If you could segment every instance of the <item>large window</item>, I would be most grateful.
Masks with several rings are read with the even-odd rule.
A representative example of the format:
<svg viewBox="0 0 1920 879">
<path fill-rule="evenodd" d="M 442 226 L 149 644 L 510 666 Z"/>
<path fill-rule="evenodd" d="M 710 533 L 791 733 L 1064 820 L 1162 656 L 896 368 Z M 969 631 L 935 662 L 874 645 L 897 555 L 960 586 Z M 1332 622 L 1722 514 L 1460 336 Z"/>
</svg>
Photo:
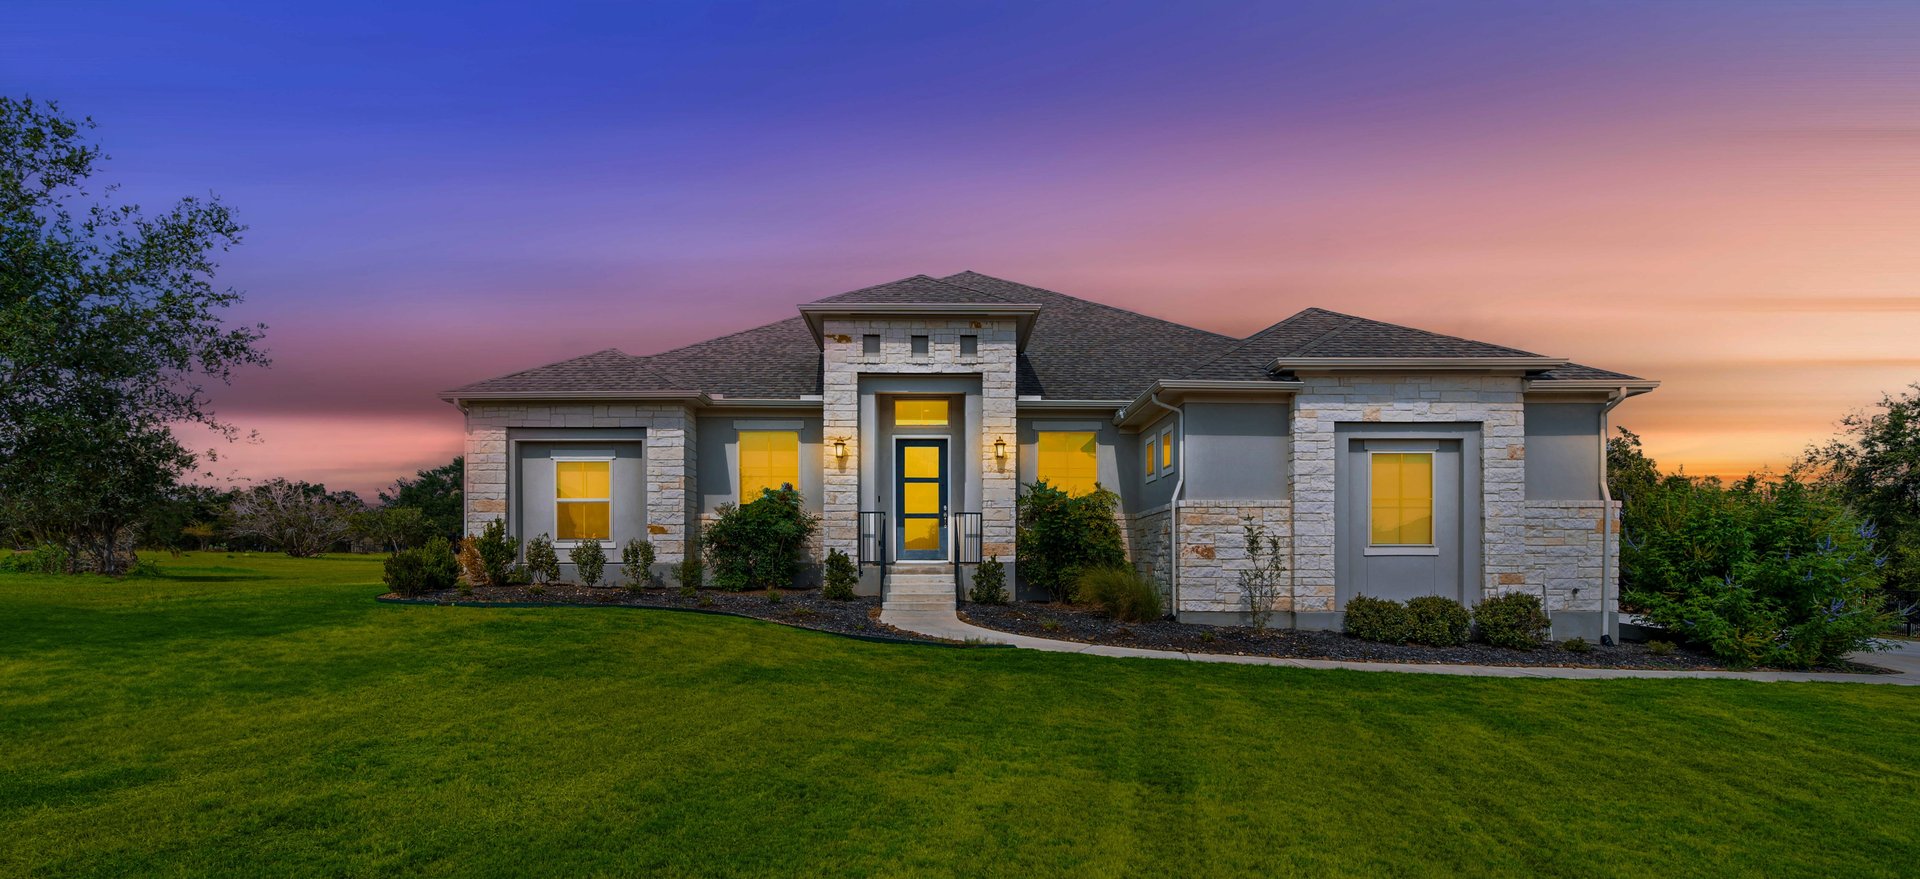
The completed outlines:
<svg viewBox="0 0 1920 879">
<path fill-rule="evenodd" d="M 1094 490 L 1097 477 L 1097 462 L 1095 433 L 1090 431 L 1041 431 L 1038 435 L 1038 454 L 1036 478 L 1073 495 L 1085 494 Z"/>
<path fill-rule="evenodd" d="M 556 460 L 554 537 L 559 540 L 611 540 L 611 460 Z"/>
<path fill-rule="evenodd" d="M 739 503 L 749 503 L 761 497 L 763 489 L 779 490 L 783 485 L 799 486 L 799 434 L 795 431 L 743 431 L 738 434 L 738 459 L 740 478 Z"/>
<path fill-rule="evenodd" d="M 945 426 L 949 424 L 949 401 L 945 399 L 899 399 L 894 402 L 895 425 L 901 427 L 924 426 Z"/>
<path fill-rule="evenodd" d="M 1433 544 L 1433 454 L 1429 452 L 1407 453 L 1374 452 L 1370 456 L 1370 544 L 1374 546 L 1429 546 Z"/>
</svg>

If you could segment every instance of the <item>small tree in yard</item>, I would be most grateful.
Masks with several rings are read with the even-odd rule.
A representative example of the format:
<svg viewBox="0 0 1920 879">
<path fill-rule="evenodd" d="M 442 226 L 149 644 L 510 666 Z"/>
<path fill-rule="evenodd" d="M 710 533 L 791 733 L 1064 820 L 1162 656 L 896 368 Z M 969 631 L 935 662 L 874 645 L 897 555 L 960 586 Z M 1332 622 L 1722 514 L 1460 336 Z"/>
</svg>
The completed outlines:
<svg viewBox="0 0 1920 879">
<path fill-rule="evenodd" d="M 656 560 L 655 547 L 648 541 L 636 538 L 628 541 L 622 549 L 622 565 L 624 577 L 630 590 L 638 591 L 654 583 L 652 568 Z"/>
<path fill-rule="evenodd" d="M 560 574 L 560 563 L 553 543 L 549 536 L 544 533 L 527 540 L 525 553 L 527 572 L 537 584 L 544 585 L 558 581 Z"/>
<path fill-rule="evenodd" d="M 356 539 L 377 545 L 393 553 L 422 544 L 437 533 L 420 509 L 412 507 L 384 507 L 366 510 L 353 514 L 350 520 L 350 531 Z"/>
<path fill-rule="evenodd" d="M 1249 567 L 1239 572 L 1239 584 L 1252 624 L 1258 632 L 1267 629 L 1276 605 L 1283 592 L 1282 581 L 1287 571 L 1280 538 L 1269 534 L 1265 526 L 1253 516 L 1245 516 L 1243 520 L 1243 535 Z"/>
<path fill-rule="evenodd" d="M 328 493 L 323 486 L 277 478 L 237 494 L 232 503 L 233 533 L 258 537 L 279 548 L 291 557 L 301 558 L 314 556 L 326 551 L 349 534 L 353 515 L 365 509 L 358 497 L 350 492 Z"/>
<path fill-rule="evenodd" d="M 583 540 L 576 543 L 569 552 L 569 558 L 576 568 L 577 573 L 583 585 L 590 587 L 597 586 L 602 578 L 607 558 L 604 550 L 598 540 Z"/>
<path fill-rule="evenodd" d="M 496 518 L 483 527 L 481 535 L 468 538 L 463 544 L 461 554 L 462 564 L 472 585 L 504 586 L 509 584 L 509 574 L 519 553 L 520 543 L 518 539 L 507 533 L 503 519 Z"/>
</svg>

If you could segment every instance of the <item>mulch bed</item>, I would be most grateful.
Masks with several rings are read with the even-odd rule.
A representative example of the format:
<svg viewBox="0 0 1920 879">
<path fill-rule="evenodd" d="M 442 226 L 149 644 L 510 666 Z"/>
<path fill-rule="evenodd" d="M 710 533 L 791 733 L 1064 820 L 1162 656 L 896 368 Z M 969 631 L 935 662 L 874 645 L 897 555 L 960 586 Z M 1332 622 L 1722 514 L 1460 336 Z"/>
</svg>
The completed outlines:
<svg viewBox="0 0 1920 879">
<path fill-rule="evenodd" d="M 857 597 L 846 602 L 823 598 L 818 590 L 779 590 L 780 601 L 770 602 L 766 591 L 738 592 L 700 590 L 695 598 L 682 597 L 677 587 L 631 592 L 624 588 L 598 587 L 592 588 L 571 584 L 550 584 L 542 588 L 526 585 L 474 588 L 470 595 L 451 590 L 410 597 L 389 593 L 383 600 L 405 603 L 440 604 L 521 604 L 666 608 L 733 614 L 803 628 L 858 637 L 924 643 L 947 643 L 882 625 L 877 619 L 880 606 L 879 597 Z"/>
<path fill-rule="evenodd" d="M 966 603 L 961 606 L 961 618 L 975 625 L 1015 634 L 1092 644 L 1200 653 L 1350 661 L 1533 667 L 1578 667 L 1687 670 L 1730 670 L 1719 659 L 1680 647 L 1668 656 L 1655 656 L 1643 644 L 1623 643 L 1610 647 L 1593 644 L 1591 652 L 1577 653 L 1562 649 L 1557 643 L 1528 652 L 1475 643 L 1449 648 L 1386 644 L 1362 640 L 1338 632 L 1275 629 L 1259 632 L 1252 628 L 1193 624 L 1162 620 L 1144 623 L 1127 623 L 1111 620 L 1094 607 L 1022 602 L 1003 606 Z M 1883 669 L 1850 662 L 1846 667 L 1814 669 L 1827 672 L 1888 673 Z"/>
</svg>

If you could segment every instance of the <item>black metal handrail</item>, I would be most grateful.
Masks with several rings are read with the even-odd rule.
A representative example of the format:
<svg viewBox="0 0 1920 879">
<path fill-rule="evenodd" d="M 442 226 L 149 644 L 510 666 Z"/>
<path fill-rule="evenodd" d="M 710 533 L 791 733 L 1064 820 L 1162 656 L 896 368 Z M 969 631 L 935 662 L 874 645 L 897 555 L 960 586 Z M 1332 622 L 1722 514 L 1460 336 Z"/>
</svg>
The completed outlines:
<svg viewBox="0 0 1920 879">
<path fill-rule="evenodd" d="M 952 540 L 951 555 L 953 566 L 956 594 L 962 589 L 961 565 L 981 563 L 983 519 L 981 512 L 960 512 L 952 514 Z"/>
<path fill-rule="evenodd" d="M 875 565 L 884 567 L 886 562 L 887 532 L 885 511 L 859 511 L 859 535 L 857 543 L 858 566 Z"/>
</svg>

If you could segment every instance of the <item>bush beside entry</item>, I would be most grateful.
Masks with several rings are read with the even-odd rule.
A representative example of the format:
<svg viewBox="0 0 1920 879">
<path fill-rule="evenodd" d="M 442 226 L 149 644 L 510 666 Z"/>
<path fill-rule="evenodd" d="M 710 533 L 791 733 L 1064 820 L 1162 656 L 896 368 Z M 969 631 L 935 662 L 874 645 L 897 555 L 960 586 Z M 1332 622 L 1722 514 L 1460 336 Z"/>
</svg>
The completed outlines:
<svg viewBox="0 0 1920 879">
<path fill-rule="evenodd" d="M 1017 522 L 1016 550 L 1023 582 L 1046 591 L 1057 601 L 1073 600 L 1073 591 L 1082 571 L 1099 568 L 1119 568 L 1127 566 L 1122 537 L 1115 515 L 1120 496 L 1101 487 L 1078 497 L 1052 487 L 1043 480 L 1025 486 L 1017 501 Z"/>
<path fill-rule="evenodd" d="M 1364 640 L 1394 644 L 1407 643 L 1411 632 L 1412 619 L 1407 607 L 1396 601 L 1361 595 L 1348 600 L 1345 610 L 1344 625 L 1346 633 Z"/>
<path fill-rule="evenodd" d="M 722 505 L 714 522 L 707 527 L 702 537 L 711 564 L 714 587 L 731 591 L 767 588 L 786 588 L 792 586 L 799 572 L 803 550 L 817 523 L 817 517 L 805 511 L 799 494 L 788 484 L 777 490 L 764 488 L 760 497 L 744 505 Z"/>
<path fill-rule="evenodd" d="M 839 549 L 830 549 L 825 566 L 822 591 L 823 597 L 835 600 L 852 600 L 855 596 L 855 588 L 859 580 L 859 572 L 852 558 Z"/>
<path fill-rule="evenodd" d="M 996 556 L 991 556 L 981 563 L 974 572 L 968 598 L 973 603 L 993 605 L 1003 605 L 1009 602 L 1009 594 L 1005 587 L 1005 568 Z"/>
</svg>

